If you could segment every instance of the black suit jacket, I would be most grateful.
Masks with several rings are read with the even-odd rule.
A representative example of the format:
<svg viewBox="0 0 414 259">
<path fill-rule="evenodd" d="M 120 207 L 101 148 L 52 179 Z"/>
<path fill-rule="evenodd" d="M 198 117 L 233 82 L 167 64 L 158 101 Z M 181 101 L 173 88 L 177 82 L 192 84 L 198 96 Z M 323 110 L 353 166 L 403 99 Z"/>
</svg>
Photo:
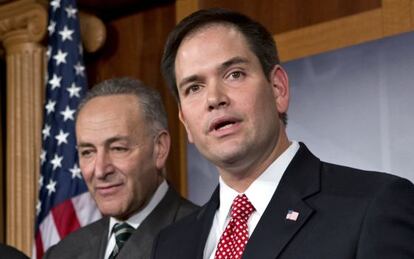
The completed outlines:
<svg viewBox="0 0 414 259">
<path fill-rule="evenodd" d="M 165 196 L 161 201 L 135 231 L 122 248 L 117 258 L 119 259 L 126 258 L 140 258 L 145 259 L 149 258 L 153 241 L 160 230 L 195 210 L 197 206 L 182 198 L 170 187 Z M 108 239 L 109 217 L 104 217 L 96 222 L 82 228 L 72 233 L 56 245 L 51 247 L 47 252 L 43 258 L 73 259 L 100 259 L 104 257 Z"/>
<path fill-rule="evenodd" d="M 0 243 L 0 258 L 15 259 L 26 259 L 30 258 L 26 256 L 26 255 L 15 248 L 7 245 L 3 244 Z"/>
<path fill-rule="evenodd" d="M 414 258 L 414 187 L 412 183 L 399 177 L 381 173 L 368 172 L 322 162 L 311 153 L 302 143 L 300 148 L 285 172 L 270 202 L 247 243 L 243 257 L 245 259 L 272 259 L 276 258 L 291 259 L 323 259 L 368 258 L 379 259 L 383 258 L 396 259 Z M 152 255 L 152 259 L 201 259 L 214 216 L 219 204 L 219 193 L 217 188 L 208 203 L 200 210 L 162 231 L 155 241 Z M 296 221 L 285 219 L 289 209 L 300 213 Z"/>
</svg>

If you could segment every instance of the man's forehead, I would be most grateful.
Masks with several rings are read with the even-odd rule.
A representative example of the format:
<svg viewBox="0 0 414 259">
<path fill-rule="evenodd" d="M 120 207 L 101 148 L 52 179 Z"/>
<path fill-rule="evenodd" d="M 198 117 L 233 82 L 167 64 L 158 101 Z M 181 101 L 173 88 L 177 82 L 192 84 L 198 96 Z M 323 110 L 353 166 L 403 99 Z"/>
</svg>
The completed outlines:
<svg viewBox="0 0 414 259">
<path fill-rule="evenodd" d="M 230 23 L 226 22 L 212 22 L 203 25 L 197 28 L 192 30 L 186 34 L 180 44 L 180 46 L 185 42 L 201 34 L 205 34 L 206 32 L 210 32 L 222 33 L 223 30 L 232 30 L 232 31 L 241 33 L 241 31 L 234 25 Z"/>
</svg>

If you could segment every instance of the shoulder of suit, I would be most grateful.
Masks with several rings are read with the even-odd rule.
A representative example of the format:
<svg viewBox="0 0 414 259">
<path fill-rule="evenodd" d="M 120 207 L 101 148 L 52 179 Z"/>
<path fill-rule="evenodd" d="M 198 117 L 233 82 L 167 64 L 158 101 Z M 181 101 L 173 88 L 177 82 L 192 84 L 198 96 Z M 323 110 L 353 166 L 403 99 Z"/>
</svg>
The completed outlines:
<svg viewBox="0 0 414 259">
<path fill-rule="evenodd" d="M 0 258 L 17 259 L 23 259 L 30 258 L 25 255 L 25 254 L 13 247 L 6 245 L 0 243 Z"/>
<path fill-rule="evenodd" d="M 49 248 L 46 255 L 50 255 L 53 254 L 57 255 L 62 254 L 63 251 L 68 250 L 76 252 L 89 245 L 89 241 L 93 238 L 98 236 L 102 236 L 108 226 L 108 218 L 104 217 L 104 218 L 97 220 L 97 221 L 76 230 L 68 235 L 63 239 L 53 246 Z M 53 256 L 50 257 L 54 258 Z"/>
<path fill-rule="evenodd" d="M 386 173 L 373 171 L 369 171 L 333 164 L 322 162 L 321 171 L 321 182 L 322 190 L 331 191 L 337 194 L 346 193 L 351 195 L 354 194 L 358 196 L 372 196 L 386 188 L 387 188 L 395 184 L 405 184 L 410 188 L 413 184 L 408 180 L 398 176 Z"/>
</svg>

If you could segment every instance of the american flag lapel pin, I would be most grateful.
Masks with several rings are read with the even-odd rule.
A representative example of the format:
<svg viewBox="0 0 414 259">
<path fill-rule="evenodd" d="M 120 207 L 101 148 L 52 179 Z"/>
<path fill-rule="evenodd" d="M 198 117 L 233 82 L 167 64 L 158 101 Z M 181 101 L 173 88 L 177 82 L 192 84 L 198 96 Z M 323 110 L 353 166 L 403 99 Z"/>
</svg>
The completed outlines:
<svg viewBox="0 0 414 259">
<path fill-rule="evenodd" d="M 299 212 L 297 212 L 293 210 L 288 210 L 288 212 L 286 216 L 287 221 L 288 220 L 295 221 L 297 220 L 299 216 Z"/>
</svg>

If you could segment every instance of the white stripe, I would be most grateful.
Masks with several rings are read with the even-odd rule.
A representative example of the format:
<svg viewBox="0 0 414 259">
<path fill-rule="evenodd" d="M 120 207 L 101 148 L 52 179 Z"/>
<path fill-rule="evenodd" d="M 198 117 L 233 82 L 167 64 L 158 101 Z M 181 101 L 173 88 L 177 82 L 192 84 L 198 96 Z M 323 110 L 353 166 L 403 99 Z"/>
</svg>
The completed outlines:
<svg viewBox="0 0 414 259">
<path fill-rule="evenodd" d="M 53 219 L 52 213 L 49 213 L 45 219 L 42 222 L 39 227 L 39 229 L 41 236 L 43 244 L 44 251 L 46 252 L 47 249 L 51 246 L 55 244 L 60 241 L 60 237 L 57 230 L 55 223 Z"/>
<path fill-rule="evenodd" d="M 101 214 L 96 206 L 96 204 L 89 192 L 86 192 L 72 198 L 72 203 L 80 225 L 84 226 L 93 222 L 101 218 Z"/>
<path fill-rule="evenodd" d="M 37 259 L 37 253 L 36 253 L 37 251 L 36 246 L 36 242 L 34 238 L 33 241 L 32 252 L 31 259 Z"/>
</svg>

